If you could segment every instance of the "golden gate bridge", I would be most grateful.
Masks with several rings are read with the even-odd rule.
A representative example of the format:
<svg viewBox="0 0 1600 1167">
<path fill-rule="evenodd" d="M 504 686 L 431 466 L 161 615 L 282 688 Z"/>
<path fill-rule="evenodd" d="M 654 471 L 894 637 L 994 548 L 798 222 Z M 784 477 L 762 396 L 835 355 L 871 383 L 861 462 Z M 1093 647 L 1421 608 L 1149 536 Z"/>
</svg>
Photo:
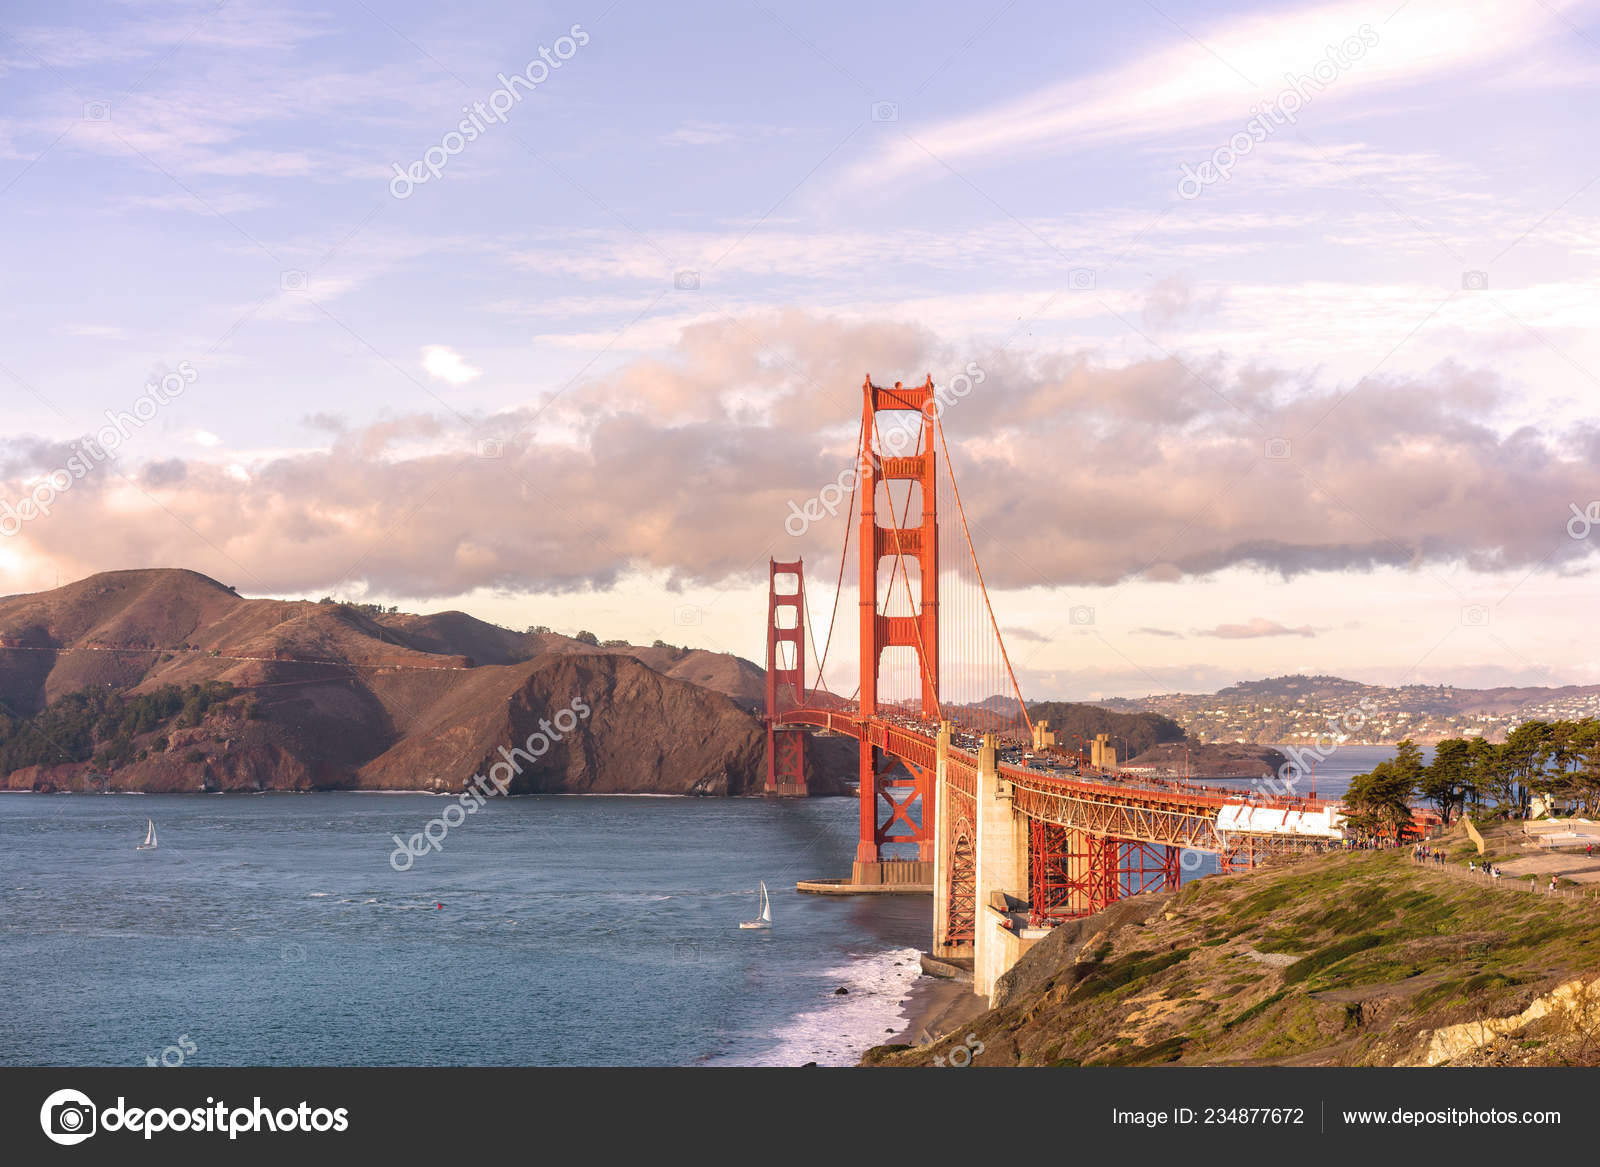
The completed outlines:
<svg viewBox="0 0 1600 1167">
<path fill-rule="evenodd" d="M 1142 777 L 1089 764 L 1029 716 L 982 574 L 941 421 L 950 399 L 933 385 L 877 387 L 868 375 L 826 636 L 818 652 L 801 560 L 769 562 L 766 692 L 767 794 L 780 797 L 806 794 L 807 736 L 821 730 L 859 742 L 859 837 L 851 877 L 840 890 L 933 889 L 933 956 L 973 962 L 975 991 L 985 995 L 1028 946 L 1064 920 L 1096 912 L 1124 896 L 1178 887 L 1184 851 L 1214 854 L 1223 872 L 1249 866 L 1266 853 L 1321 847 L 1338 836 L 1331 803 Z M 858 563 L 859 685 L 848 698 L 832 691 L 825 680 L 853 541 Z M 816 657 L 813 685 L 807 682 L 807 643 Z M 946 500 L 953 507 L 954 523 L 940 524 Z"/>
</svg>

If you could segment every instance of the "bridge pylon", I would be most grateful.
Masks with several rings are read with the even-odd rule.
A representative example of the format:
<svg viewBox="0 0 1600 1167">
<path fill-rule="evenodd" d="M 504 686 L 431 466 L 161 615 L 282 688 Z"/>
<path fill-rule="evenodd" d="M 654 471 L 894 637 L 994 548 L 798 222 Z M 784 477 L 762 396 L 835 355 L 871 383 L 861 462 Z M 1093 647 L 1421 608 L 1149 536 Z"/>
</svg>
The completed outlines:
<svg viewBox="0 0 1600 1167">
<path fill-rule="evenodd" d="M 939 552 L 937 466 L 934 425 L 935 393 L 931 375 L 923 385 L 908 387 L 897 381 L 891 389 L 874 385 L 868 375 L 863 384 L 862 436 L 857 493 L 859 501 L 860 715 L 864 723 L 894 710 L 879 706 L 879 684 L 883 653 L 888 648 L 907 648 L 916 654 L 920 684 L 920 716 L 931 720 L 939 717 Z M 859 753 L 859 839 L 853 878 L 856 883 L 884 883 L 885 847 L 897 843 L 916 843 L 919 883 L 931 880 L 935 847 L 933 766 L 905 766 L 911 778 L 897 777 L 894 762 L 864 732 Z M 904 564 L 915 563 L 918 575 L 913 614 L 893 615 L 878 610 L 879 572 L 883 559 L 896 560 L 887 591 L 891 602 L 898 584 L 909 600 L 913 585 Z M 918 485 L 922 507 L 914 526 L 894 513 L 894 500 L 885 489 L 884 516 L 879 514 L 878 485 L 897 481 Z M 912 433 L 904 451 L 878 447 L 896 443 L 884 438 L 877 421 L 880 412 L 907 412 L 919 415 L 914 430 L 896 426 L 890 435 Z"/>
<path fill-rule="evenodd" d="M 803 561 L 781 562 L 769 559 L 769 605 L 765 687 L 766 709 L 766 773 L 763 794 L 774 797 L 805 797 L 808 792 L 806 780 L 806 732 L 802 728 L 778 725 L 781 699 L 789 698 L 792 709 L 806 704 L 804 579 Z"/>
</svg>

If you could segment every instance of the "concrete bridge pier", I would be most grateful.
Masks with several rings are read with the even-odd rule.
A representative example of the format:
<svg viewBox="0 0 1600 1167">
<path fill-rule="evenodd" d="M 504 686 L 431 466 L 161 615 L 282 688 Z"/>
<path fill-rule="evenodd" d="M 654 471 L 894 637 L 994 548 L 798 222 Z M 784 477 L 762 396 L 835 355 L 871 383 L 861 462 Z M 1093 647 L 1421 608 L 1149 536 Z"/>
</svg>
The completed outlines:
<svg viewBox="0 0 1600 1167">
<path fill-rule="evenodd" d="M 1025 908 L 1028 897 L 1028 823 L 1014 808 L 1011 782 L 1002 776 L 997 765 L 998 735 L 986 734 L 979 752 L 979 767 L 976 785 L 976 911 L 974 945 L 974 993 L 991 997 L 996 980 L 1013 966 L 1030 944 L 1046 932 L 1027 928 Z"/>
</svg>

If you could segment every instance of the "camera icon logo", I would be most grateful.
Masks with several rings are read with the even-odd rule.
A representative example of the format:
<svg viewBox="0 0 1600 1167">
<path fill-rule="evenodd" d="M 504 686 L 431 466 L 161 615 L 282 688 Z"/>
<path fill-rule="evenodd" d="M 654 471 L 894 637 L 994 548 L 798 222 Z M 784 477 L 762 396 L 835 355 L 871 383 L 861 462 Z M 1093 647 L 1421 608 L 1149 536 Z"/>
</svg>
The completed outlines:
<svg viewBox="0 0 1600 1167">
<path fill-rule="evenodd" d="M 702 611 L 699 606 L 690 604 L 677 606 L 674 613 L 674 623 L 680 626 L 699 626 L 702 621 Z"/>
<path fill-rule="evenodd" d="M 678 964 L 696 964 L 700 962 L 701 956 L 701 946 L 696 942 L 679 941 L 673 944 L 673 963 Z"/>
<path fill-rule="evenodd" d="M 1461 608 L 1461 622 L 1464 626 L 1473 627 L 1483 627 L 1488 625 L 1490 621 L 1490 612 L 1488 608 L 1482 605 L 1468 605 Z"/>
<path fill-rule="evenodd" d="M 280 949 L 280 959 L 286 963 L 300 963 L 307 960 L 307 950 L 304 945 L 297 942 L 285 942 Z"/>
<path fill-rule="evenodd" d="M 892 122 L 898 120 L 898 105 L 892 102 L 884 101 L 879 101 L 872 104 L 871 109 L 871 119 L 876 122 Z"/>
<path fill-rule="evenodd" d="M 281 273 L 280 280 L 280 286 L 283 291 L 294 292 L 302 292 L 307 291 L 309 282 L 307 275 L 304 271 L 296 270 L 289 270 Z"/>
<path fill-rule="evenodd" d="M 91 101 L 86 103 L 83 108 L 83 120 L 91 122 L 108 122 L 111 118 L 111 107 L 108 102 L 100 101 Z"/>
<path fill-rule="evenodd" d="M 1265 443 L 1264 449 L 1265 457 L 1270 460 L 1287 460 L 1291 457 L 1292 447 L 1290 439 L 1278 437 L 1269 439 Z"/>
<path fill-rule="evenodd" d="M 1480 270 L 1471 270 L 1463 273 L 1461 282 L 1462 290 L 1488 290 L 1488 273 Z"/>
<path fill-rule="evenodd" d="M 1094 269 L 1086 268 L 1074 268 L 1069 270 L 1068 277 L 1068 286 L 1070 290 L 1079 291 L 1094 290 L 1097 285 L 1097 277 Z"/>
<path fill-rule="evenodd" d="M 97 1133 L 97 1110 L 95 1104 L 83 1093 L 70 1089 L 61 1089 L 50 1094 L 42 1105 L 40 1115 L 41 1126 L 45 1134 L 51 1141 L 60 1145 L 77 1145 Z"/>
<path fill-rule="evenodd" d="M 1072 626 L 1090 626 L 1095 624 L 1095 610 L 1092 606 L 1082 605 L 1076 605 L 1069 610 L 1069 621 Z"/>
<path fill-rule="evenodd" d="M 700 286 L 700 275 L 699 271 L 683 270 L 674 274 L 674 286 L 676 290 L 698 290 Z"/>
<path fill-rule="evenodd" d="M 477 456 L 481 459 L 489 460 L 502 458 L 504 452 L 504 444 L 502 440 L 493 438 L 487 438 L 477 441 Z"/>
</svg>

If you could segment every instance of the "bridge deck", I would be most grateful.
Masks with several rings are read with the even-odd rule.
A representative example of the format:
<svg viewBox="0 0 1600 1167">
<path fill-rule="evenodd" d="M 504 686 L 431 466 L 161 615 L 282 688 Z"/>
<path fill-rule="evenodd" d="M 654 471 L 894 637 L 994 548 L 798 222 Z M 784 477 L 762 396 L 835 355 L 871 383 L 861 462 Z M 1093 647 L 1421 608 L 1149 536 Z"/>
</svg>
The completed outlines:
<svg viewBox="0 0 1600 1167">
<path fill-rule="evenodd" d="M 1256 795 L 1246 791 L 1182 782 L 1131 778 L 1097 781 L 1080 777 L 1067 777 L 1001 763 L 999 773 L 1011 783 L 1018 811 L 1029 817 L 1120 839 L 1216 852 L 1227 850 L 1244 837 L 1273 849 L 1294 849 L 1327 839 L 1323 837 L 1247 828 L 1218 832 L 1218 813 L 1226 806 L 1245 805 L 1283 810 L 1285 824 L 1292 812 L 1318 814 L 1334 803 L 1319 800 Z M 863 740 L 914 766 L 931 769 L 937 761 L 937 738 L 898 722 L 877 718 L 863 719 L 851 711 L 798 708 L 779 715 L 779 724 L 813 727 Z M 970 798 L 975 792 L 979 760 L 973 753 L 952 747 L 948 753 L 948 782 Z"/>
</svg>

